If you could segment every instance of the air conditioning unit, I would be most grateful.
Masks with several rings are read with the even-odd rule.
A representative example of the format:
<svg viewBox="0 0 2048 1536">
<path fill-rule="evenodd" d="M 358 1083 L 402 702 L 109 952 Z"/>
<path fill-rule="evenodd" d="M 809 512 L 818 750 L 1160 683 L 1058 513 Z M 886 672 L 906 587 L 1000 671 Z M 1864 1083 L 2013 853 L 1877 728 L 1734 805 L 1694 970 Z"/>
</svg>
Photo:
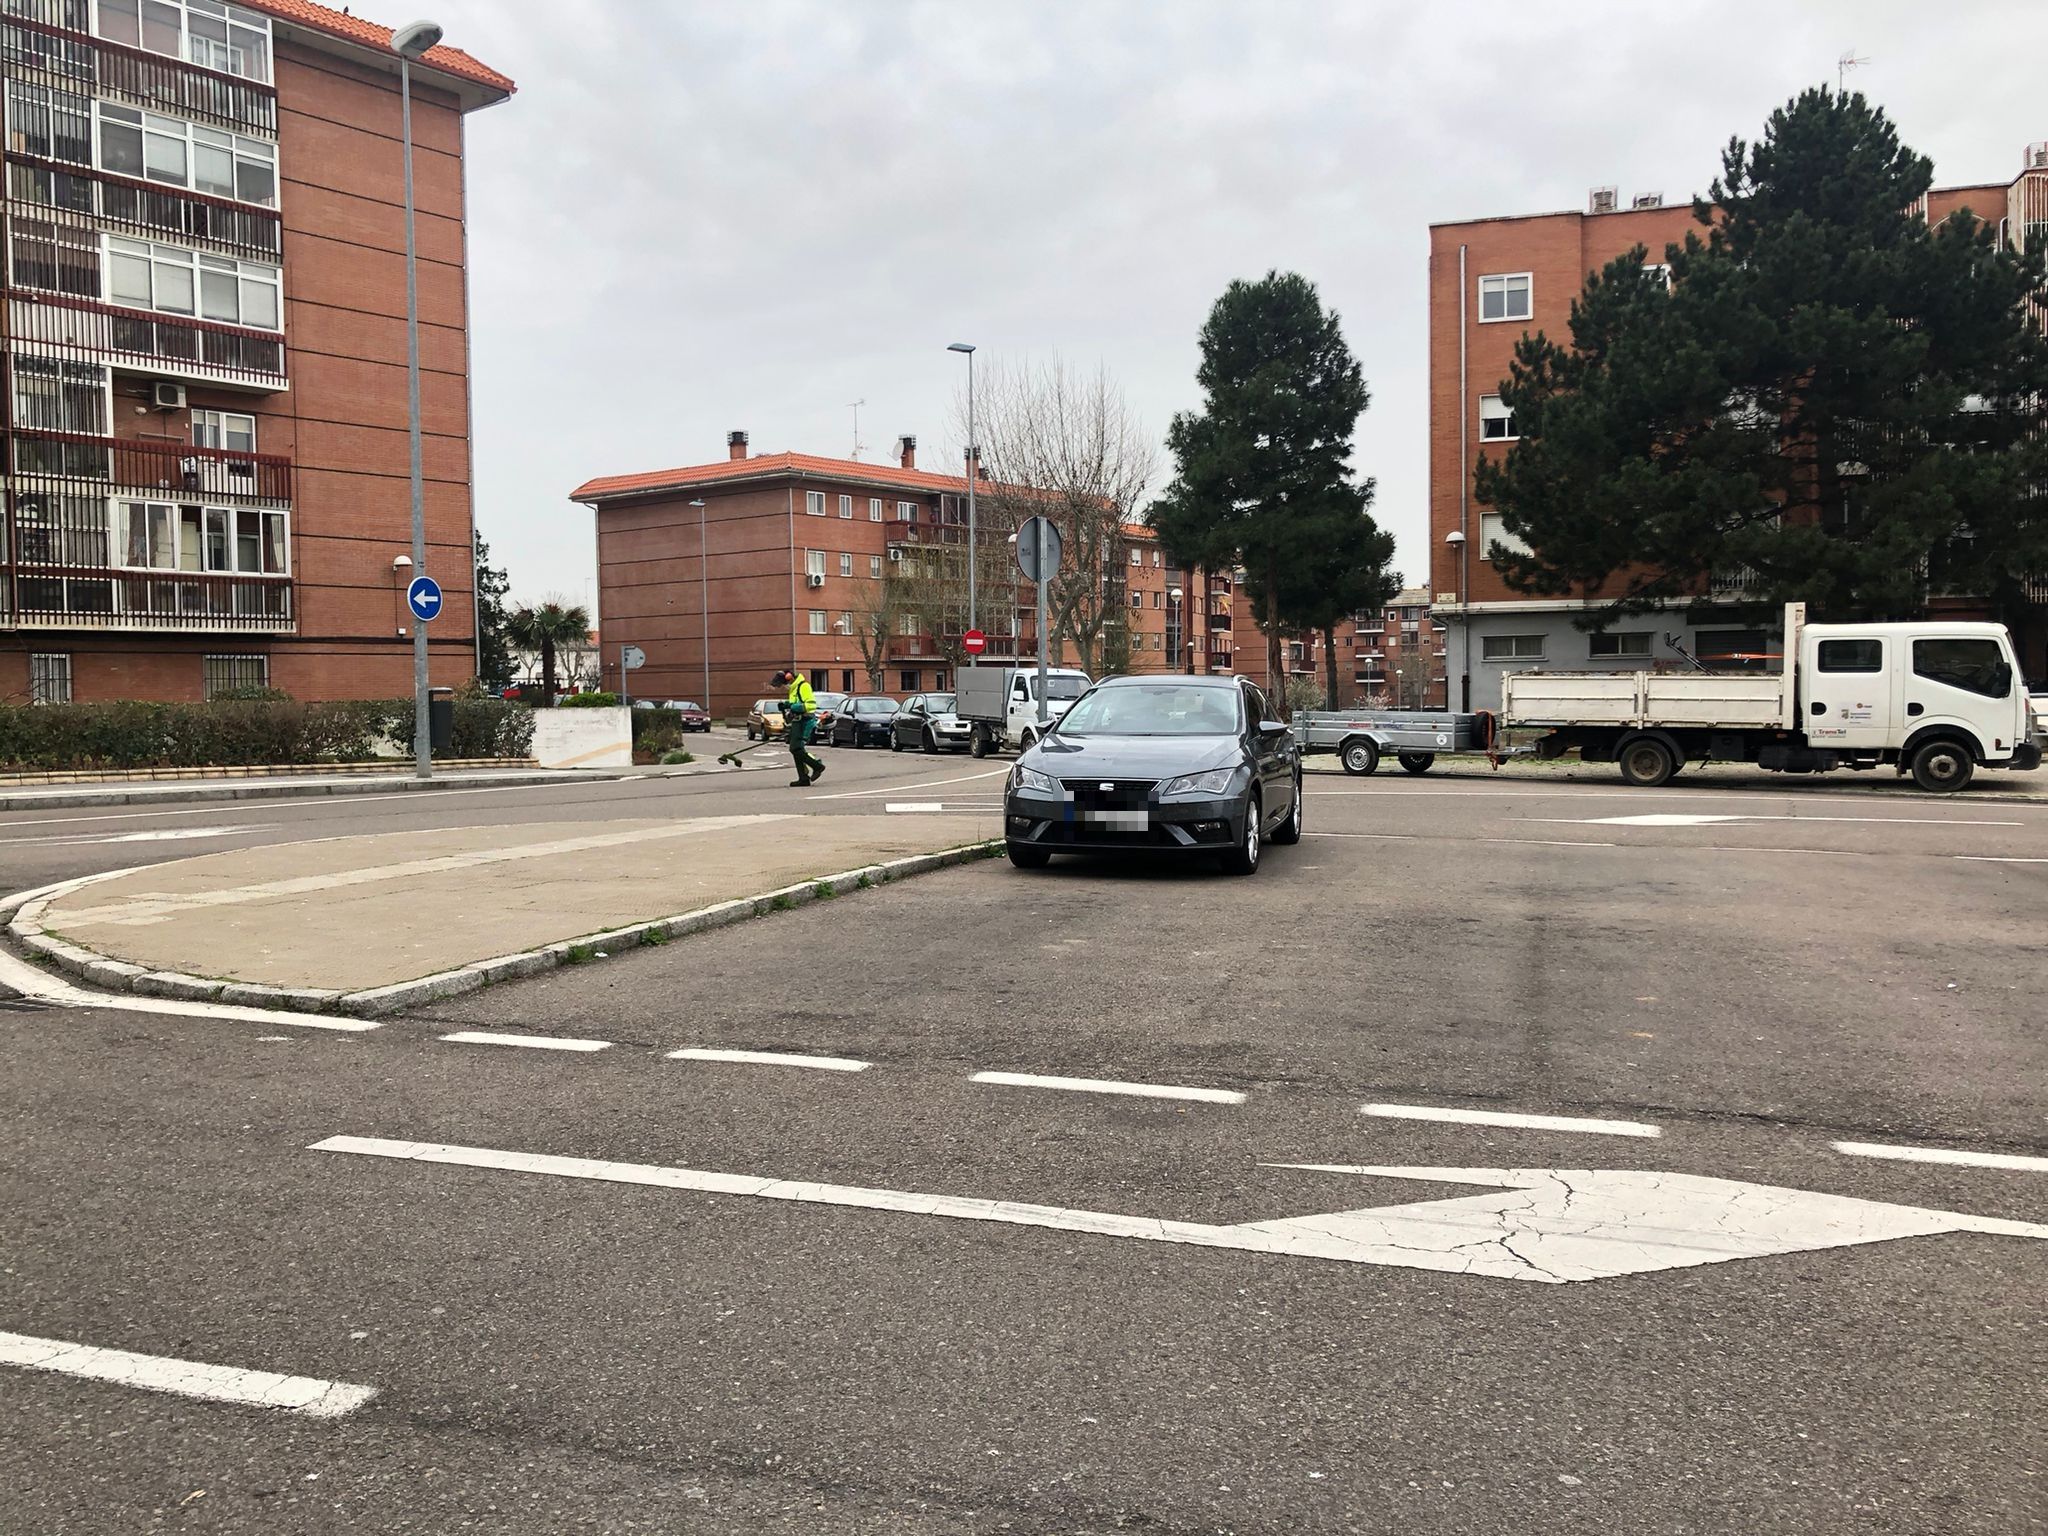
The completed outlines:
<svg viewBox="0 0 2048 1536">
<path fill-rule="evenodd" d="M 903 557 L 903 553 L 901 549 L 896 547 L 891 547 L 888 552 L 888 558 L 892 563 L 901 561 Z"/>
<path fill-rule="evenodd" d="M 2048 142 L 2040 142 L 2028 146 L 2025 157 L 2026 169 L 2031 170 L 2048 170 Z"/>
<path fill-rule="evenodd" d="M 1614 186 L 1594 187 L 1589 191 L 1589 213 L 1602 214 L 1615 212 L 1618 207 L 1618 188 Z"/>
<path fill-rule="evenodd" d="M 806 580 L 810 589 L 820 589 L 824 587 L 826 578 L 821 574 L 810 574 Z"/>
<path fill-rule="evenodd" d="M 187 403 L 187 392 L 184 385 L 170 382 L 155 382 L 151 387 L 151 401 L 154 408 L 160 410 L 183 410 Z"/>
<path fill-rule="evenodd" d="M 1639 210 L 1661 208 L 1664 204 L 1663 193 L 1640 194 L 1634 197 L 1631 203 L 1632 209 Z"/>
</svg>

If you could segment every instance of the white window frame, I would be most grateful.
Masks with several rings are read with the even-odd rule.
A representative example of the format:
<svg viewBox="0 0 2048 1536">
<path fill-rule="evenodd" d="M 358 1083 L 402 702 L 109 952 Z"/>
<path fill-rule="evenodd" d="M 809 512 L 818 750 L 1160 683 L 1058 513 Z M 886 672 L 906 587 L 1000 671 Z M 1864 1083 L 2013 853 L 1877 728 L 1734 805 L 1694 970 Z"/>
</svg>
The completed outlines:
<svg viewBox="0 0 2048 1536">
<path fill-rule="evenodd" d="M 826 573 L 826 551 L 818 549 L 806 549 L 806 575 L 813 577 L 823 577 Z"/>
<path fill-rule="evenodd" d="M 853 497 L 848 494 L 841 494 L 838 498 L 838 515 L 843 520 L 851 520 L 853 516 Z"/>
<path fill-rule="evenodd" d="M 880 498 L 870 498 L 868 503 L 869 511 L 869 522 L 874 523 L 880 523 L 884 521 L 884 501 Z"/>
<path fill-rule="evenodd" d="M 108 234 L 103 236 L 101 296 L 105 302 L 207 324 L 226 325 L 282 336 L 284 305 L 281 268 L 271 264 L 240 260 L 155 241 Z M 113 295 L 113 268 L 116 257 L 128 261 L 146 261 L 150 270 L 150 301 L 147 305 Z M 159 266 L 188 272 L 192 286 L 193 307 L 190 311 L 165 307 L 156 301 Z M 208 275 L 233 279 L 237 314 L 233 319 L 207 314 L 206 280 Z M 245 284 L 268 289 L 277 318 L 272 325 L 243 316 Z"/>
<path fill-rule="evenodd" d="M 1650 658 L 1653 654 L 1653 634 L 1649 631 L 1599 632 L 1588 636 L 1588 657 L 1597 660 L 1625 660 Z"/>
<path fill-rule="evenodd" d="M 825 493 L 821 491 L 806 491 L 805 515 L 821 517 L 826 515 Z"/>
<path fill-rule="evenodd" d="M 217 451 L 254 454 L 257 450 L 257 419 L 253 414 L 210 409 L 196 408 L 191 411 L 191 436 L 193 446 Z M 232 447 L 228 440 L 235 423 L 246 423 L 247 448 Z M 216 440 L 208 442 L 201 439 L 210 436 Z"/>
<path fill-rule="evenodd" d="M 899 621 L 899 635 L 907 637 L 916 637 L 919 633 L 919 619 L 917 614 L 913 612 L 906 612 L 901 615 Z"/>
<path fill-rule="evenodd" d="M 1507 273 L 1485 274 L 1478 278 L 1478 301 L 1476 313 L 1479 323 L 1526 323 L 1533 318 L 1533 272 L 1524 271 Z M 1509 285 L 1517 281 L 1524 283 L 1525 311 L 1518 314 L 1508 312 Z M 1500 296 L 1502 314 L 1490 317 L 1486 313 L 1486 299 L 1490 284 Z"/>
<path fill-rule="evenodd" d="M 1546 636 L 1539 634 L 1486 635 L 1481 637 L 1481 660 L 1491 662 L 1541 661 L 1545 659 Z M 1525 643 L 1533 642 L 1534 650 L 1524 649 Z"/>
<path fill-rule="evenodd" d="M 27 148 L 28 129 L 22 123 L 19 107 L 30 107 L 42 114 L 50 153 L 38 157 L 60 165 L 73 165 L 90 171 L 97 163 L 97 122 L 94 98 L 87 93 L 24 79 L 11 78 L 6 82 L 5 103 L 10 148 L 16 131 L 22 132 L 25 152 L 34 153 Z M 60 97 L 66 100 L 65 113 L 83 123 L 86 154 L 85 160 L 73 160 L 57 153 L 59 140 L 56 128 Z"/>
<path fill-rule="evenodd" d="M 280 185 L 278 146 L 275 141 L 204 126 L 183 118 L 105 100 L 94 101 L 91 118 L 91 167 L 109 176 L 192 192 L 200 196 L 272 210 L 279 207 Z M 121 131 L 138 133 L 142 140 L 142 161 L 136 170 L 113 167 L 108 160 L 109 121 Z M 197 164 L 201 147 L 225 152 L 230 162 L 230 188 L 224 192 L 198 183 Z M 183 171 L 176 179 L 150 168 L 150 138 L 177 142 L 183 157 Z M 268 198 L 253 198 L 243 195 L 241 171 L 244 162 L 267 169 L 272 187 Z"/>
<path fill-rule="evenodd" d="M 844 577 L 851 577 L 853 573 L 853 555 L 849 552 L 841 552 L 839 561 L 840 565 L 839 576 Z"/>
<path fill-rule="evenodd" d="M 111 370 L 102 364 L 81 362 L 35 353 L 17 354 L 13 370 L 14 408 L 14 425 L 19 428 L 71 432 L 88 436 L 110 436 L 112 431 Z M 98 427 L 55 426 L 29 419 L 34 414 L 24 409 L 22 387 L 25 371 L 21 365 L 29 360 L 49 365 L 58 384 L 57 398 L 64 399 L 64 383 L 85 383 L 84 373 L 89 370 L 98 373 Z"/>
<path fill-rule="evenodd" d="M 1506 529 L 1503 514 L 1495 512 L 1482 512 L 1480 518 L 1480 559 L 1490 562 L 1492 558 L 1490 551 L 1497 541 L 1511 551 L 1524 554 L 1533 553 L 1532 547 L 1518 535 Z"/>
<path fill-rule="evenodd" d="M 823 610 L 809 610 L 808 623 L 808 633 L 815 635 L 824 635 L 828 633 L 827 620 L 827 612 Z"/>
<path fill-rule="evenodd" d="M 871 579 L 882 579 L 884 574 L 883 567 L 883 557 L 879 555 L 871 555 L 869 559 Z"/>
<path fill-rule="evenodd" d="M 29 695 L 31 704 L 70 704 L 73 700 L 73 678 L 72 657 L 70 653 L 39 653 L 31 653 L 29 672 Z M 53 692 L 60 693 L 62 697 L 50 697 Z"/>
<path fill-rule="evenodd" d="M 138 35 L 133 41 L 118 38 L 104 28 L 104 0 L 94 0 L 93 34 L 123 46 L 135 47 L 160 57 L 168 57 L 238 78 L 270 83 L 273 77 L 274 37 L 269 16 L 218 0 L 161 0 L 166 6 L 179 12 L 179 52 L 170 55 L 148 45 L 140 25 L 140 8 L 138 4 Z M 235 30 L 260 38 L 259 65 L 254 71 L 246 67 L 249 55 L 246 41 L 242 50 L 244 67 L 236 68 Z M 195 38 L 191 19 L 194 14 L 220 21 L 228 35 L 224 43 L 210 38 Z"/>
<path fill-rule="evenodd" d="M 1505 406 L 1498 394 L 1482 394 L 1479 398 L 1479 435 L 1481 443 L 1519 441 L 1513 411 Z M 1488 425 L 1495 422 L 1505 423 L 1504 429 L 1498 432 L 1489 432 Z"/>
<path fill-rule="evenodd" d="M 897 505 L 898 520 L 912 524 L 917 521 L 917 502 L 898 500 Z"/>
<path fill-rule="evenodd" d="M 224 507 L 210 504 L 165 502 L 128 496 L 108 500 L 108 565 L 118 570 L 285 578 L 292 576 L 292 533 L 289 513 L 280 509 Z M 150 523 L 161 517 L 166 522 L 169 564 L 132 563 L 128 554 L 130 508 L 146 507 Z M 199 533 L 196 565 L 184 565 L 181 536 L 187 510 L 196 512 Z M 254 539 L 255 563 L 251 568 L 240 565 L 244 537 Z M 278 569 L 265 569 L 265 551 L 273 541 L 266 539 L 266 530 L 273 530 Z M 217 559 L 214 552 L 216 528 L 222 553 Z"/>
</svg>

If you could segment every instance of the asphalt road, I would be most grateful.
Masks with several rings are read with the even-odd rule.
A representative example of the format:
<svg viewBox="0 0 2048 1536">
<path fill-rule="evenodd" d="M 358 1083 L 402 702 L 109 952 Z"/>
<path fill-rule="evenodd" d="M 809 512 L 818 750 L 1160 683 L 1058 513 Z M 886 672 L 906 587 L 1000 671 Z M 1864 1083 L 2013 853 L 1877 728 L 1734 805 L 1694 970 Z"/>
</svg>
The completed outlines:
<svg viewBox="0 0 2048 1536">
<path fill-rule="evenodd" d="M 98 1012 L 0 1014 L 0 1331 L 375 1387 L 366 1407 L 321 1421 L 0 1366 L 0 1530 L 38 1531 L 1523 1532 L 2011 1533 L 2048 1531 L 2048 1240 L 1969 1224 L 2048 1222 L 2047 948 L 2048 858 L 2048 806 L 1831 793 L 1317 778 L 1306 840 L 1245 881 L 1194 870 L 1059 862 L 1042 875 L 977 864 L 500 989 L 356 1036 Z M 514 791 L 420 806 L 412 796 L 239 809 L 249 840 L 565 815 L 564 791 Z M 1001 766 L 840 753 L 811 810 L 872 815 L 907 802 L 990 813 Z M 1610 1272 L 1575 1280 L 1511 1212 L 1448 1255 L 1423 1256 L 1435 1205 L 1540 1184 Z M 578 787 L 575 816 L 695 814 L 796 797 L 780 775 Z M 8 886 L 164 855 L 126 844 L 49 843 Z M 1333 1258 L 1315 1243 L 1390 1205 L 1410 1206 L 1402 1241 Z M 1166 1099 L 972 1080 L 985 1072 L 1157 1085 L 1202 1096 Z M 860 1071 L 669 1057 L 703 1048 L 829 1056 Z M 1846 1153 L 1837 1144 L 1946 1149 L 1976 1161 L 1934 1164 Z M 585 1043 L 578 1051 L 445 1041 L 473 1030 Z M 1525 1116 L 1513 1124 L 1390 1117 L 1388 1110 Z M 456 1164 L 389 1155 L 420 1142 L 465 1149 Z M 1819 1194 L 1950 1216 L 1817 1204 Z"/>
</svg>

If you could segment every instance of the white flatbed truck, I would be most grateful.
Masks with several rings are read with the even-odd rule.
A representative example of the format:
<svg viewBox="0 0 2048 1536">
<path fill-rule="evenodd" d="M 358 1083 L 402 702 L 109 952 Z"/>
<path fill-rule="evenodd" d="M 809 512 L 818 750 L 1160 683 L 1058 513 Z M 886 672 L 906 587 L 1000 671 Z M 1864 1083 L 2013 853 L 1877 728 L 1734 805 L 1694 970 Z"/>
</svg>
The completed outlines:
<svg viewBox="0 0 2048 1536">
<path fill-rule="evenodd" d="M 1041 714 L 1047 722 L 1056 721 L 1093 682 L 1085 671 L 1063 667 L 1047 668 L 1045 708 L 1041 713 L 1038 699 L 1039 675 L 1035 664 L 959 667 L 954 674 L 954 715 L 970 725 L 969 750 L 977 759 L 996 751 L 1022 750 L 1035 743 L 1042 731 Z"/>
</svg>

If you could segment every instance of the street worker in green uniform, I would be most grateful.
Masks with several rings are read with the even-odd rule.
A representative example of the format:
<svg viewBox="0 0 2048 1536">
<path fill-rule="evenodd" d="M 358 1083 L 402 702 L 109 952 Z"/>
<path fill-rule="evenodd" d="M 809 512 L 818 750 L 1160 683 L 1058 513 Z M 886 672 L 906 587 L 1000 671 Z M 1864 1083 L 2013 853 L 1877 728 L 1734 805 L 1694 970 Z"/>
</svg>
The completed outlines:
<svg viewBox="0 0 2048 1536">
<path fill-rule="evenodd" d="M 785 732 L 797 774 L 790 787 L 806 787 L 824 775 L 826 765 L 808 750 L 817 723 L 817 705 L 811 684 L 800 672 L 778 671 L 770 681 L 773 686 L 788 689 L 780 706 L 785 722 Z"/>
</svg>

